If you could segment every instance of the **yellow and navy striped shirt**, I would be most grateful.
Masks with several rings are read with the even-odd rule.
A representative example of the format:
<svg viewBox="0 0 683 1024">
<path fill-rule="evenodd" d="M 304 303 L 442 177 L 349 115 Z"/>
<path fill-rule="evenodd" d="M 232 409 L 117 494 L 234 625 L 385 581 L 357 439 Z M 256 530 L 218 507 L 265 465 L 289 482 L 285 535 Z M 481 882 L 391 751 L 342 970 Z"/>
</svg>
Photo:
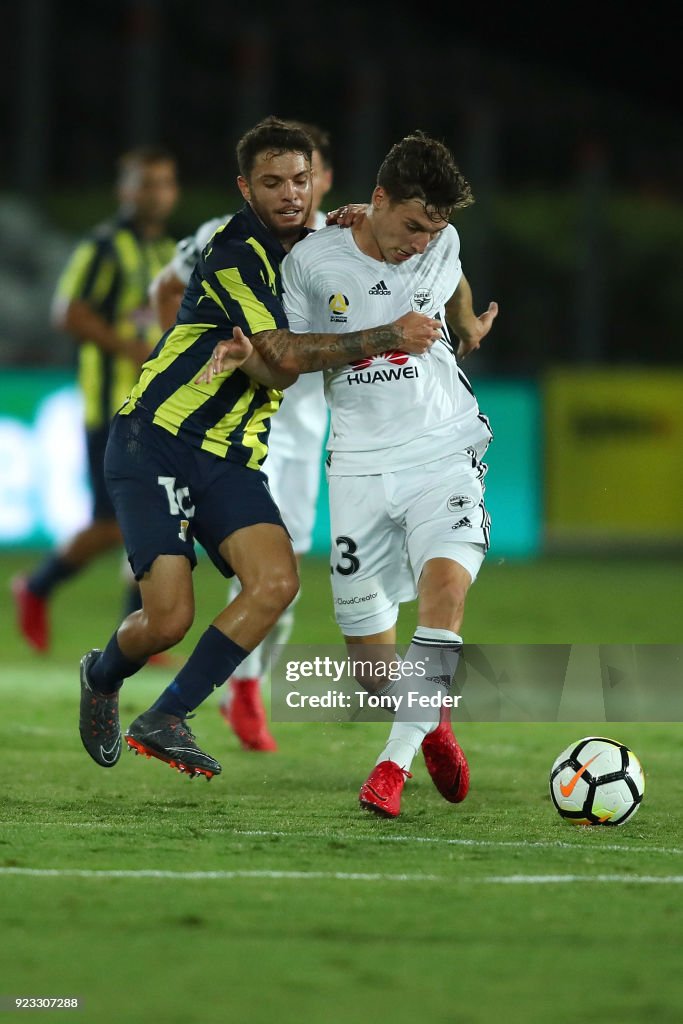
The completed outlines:
<svg viewBox="0 0 683 1024">
<path fill-rule="evenodd" d="M 141 238 L 128 220 L 118 217 L 97 227 L 90 236 L 78 244 L 56 286 L 56 297 L 63 302 L 78 300 L 84 301 L 114 328 L 122 338 L 146 340 L 151 346 L 158 340 L 160 329 L 149 302 L 148 289 L 154 276 L 173 257 L 176 241 L 169 237 L 147 240 Z M 86 340 L 78 346 L 78 378 L 84 401 L 85 425 L 89 429 L 106 426 L 129 393 L 139 374 L 139 365 L 122 354 L 107 354 L 94 343 Z"/>
<path fill-rule="evenodd" d="M 288 324 L 282 305 L 280 266 L 286 251 L 247 205 L 226 224 L 219 228 L 206 245 L 189 282 L 175 325 L 163 335 L 149 360 L 144 365 L 140 378 L 119 414 L 129 415 L 134 409 L 171 434 L 212 454 L 257 470 L 266 456 L 271 416 L 278 410 L 284 392 L 261 385 L 237 368 L 220 375 L 208 384 L 195 384 L 195 379 L 209 361 L 216 342 L 232 338 L 233 325 L 239 326 L 248 336 L 267 330 L 287 328 Z"/>
</svg>

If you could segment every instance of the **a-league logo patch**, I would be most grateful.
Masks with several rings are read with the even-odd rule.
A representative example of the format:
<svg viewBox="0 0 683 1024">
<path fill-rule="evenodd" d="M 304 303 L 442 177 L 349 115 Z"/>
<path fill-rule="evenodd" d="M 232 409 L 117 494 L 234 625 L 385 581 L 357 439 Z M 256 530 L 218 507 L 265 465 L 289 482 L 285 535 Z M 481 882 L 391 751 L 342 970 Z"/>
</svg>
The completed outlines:
<svg viewBox="0 0 683 1024">
<path fill-rule="evenodd" d="M 348 298 L 343 293 L 333 293 L 328 300 L 328 305 L 330 312 L 330 322 L 339 323 L 346 323 L 349 304 Z"/>
</svg>

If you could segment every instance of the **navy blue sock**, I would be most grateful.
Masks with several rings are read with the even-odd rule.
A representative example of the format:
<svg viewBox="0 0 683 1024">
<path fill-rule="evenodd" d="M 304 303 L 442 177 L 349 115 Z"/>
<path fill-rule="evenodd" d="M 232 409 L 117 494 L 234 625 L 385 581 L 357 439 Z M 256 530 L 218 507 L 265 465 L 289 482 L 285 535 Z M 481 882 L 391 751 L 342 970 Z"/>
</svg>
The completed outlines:
<svg viewBox="0 0 683 1024">
<path fill-rule="evenodd" d="M 200 638 L 194 650 L 173 681 L 154 704 L 153 709 L 182 718 L 199 706 L 210 694 L 214 688 L 223 684 L 233 673 L 249 652 L 237 644 L 211 624 Z"/>
<path fill-rule="evenodd" d="M 125 618 L 132 613 L 142 609 L 142 601 L 140 589 L 137 583 L 127 585 L 124 601 L 123 616 Z"/>
<path fill-rule="evenodd" d="M 80 572 L 81 567 L 73 565 L 65 561 L 58 555 L 51 555 L 28 577 L 27 584 L 30 591 L 40 597 L 47 598 L 56 586 Z"/>
<path fill-rule="evenodd" d="M 89 678 L 94 689 L 101 693 L 110 694 L 119 690 L 124 680 L 137 672 L 146 662 L 134 662 L 125 657 L 119 646 L 116 632 L 110 639 L 105 649 L 90 668 Z"/>
</svg>

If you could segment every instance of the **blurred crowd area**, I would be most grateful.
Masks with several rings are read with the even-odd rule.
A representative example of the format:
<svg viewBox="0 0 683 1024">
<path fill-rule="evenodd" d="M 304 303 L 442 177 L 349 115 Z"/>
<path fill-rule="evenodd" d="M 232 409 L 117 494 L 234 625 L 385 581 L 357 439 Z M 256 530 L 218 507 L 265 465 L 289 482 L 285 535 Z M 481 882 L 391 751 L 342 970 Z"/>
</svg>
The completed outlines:
<svg viewBox="0 0 683 1024">
<path fill-rule="evenodd" d="M 8 11 L 0 58 L 8 80 L 0 95 L 0 109 L 10 140 L 0 175 L 0 365 L 70 365 L 74 344 L 49 325 L 50 301 L 59 272 L 81 234 L 114 212 L 114 169 L 118 155 L 133 144 L 163 143 L 177 155 L 183 193 L 170 228 L 177 238 L 236 204 L 234 145 L 242 132 L 268 113 L 316 122 L 331 133 L 335 179 L 327 204 L 368 200 L 380 160 L 394 141 L 418 127 L 449 144 L 475 193 L 475 206 L 453 217 L 462 239 L 463 263 L 479 309 L 495 298 L 501 307 L 495 334 L 475 358 L 481 374 L 535 377 L 551 364 L 671 365 L 680 363 L 678 338 L 683 311 L 682 124 L 674 88 L 639 92 L 627 69 L 591 76 L 554 57 L 492 33 L 483 43 L 463 26 L 445 31 L 440 5 L 426 4 L 406 15 L 398 4 L 379 23 L 360 7 L 319 9 L 313 6 L 245 9 L 205 0 L 196 16 L 176 0 L 118 0 L 106 5 L 86 5 L 78 0 L 30 0 Z"/>
</svg>

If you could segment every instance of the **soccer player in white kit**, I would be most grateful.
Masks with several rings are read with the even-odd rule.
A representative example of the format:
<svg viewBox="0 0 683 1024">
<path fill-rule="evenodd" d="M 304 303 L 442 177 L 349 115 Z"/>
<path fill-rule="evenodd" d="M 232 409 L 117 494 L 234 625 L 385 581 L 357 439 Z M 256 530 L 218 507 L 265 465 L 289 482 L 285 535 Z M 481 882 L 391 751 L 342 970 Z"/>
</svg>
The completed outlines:
<svg viewBox="0 0 683 1024">
<path fill-rule="evenodd" d="M 321 457 L 328 430 L 329 414 L 323 391 L 322 373 L 318 371 L 301 375 L 287 391 L 285 399 L 271 424 L 268 455 L 263 467 L 272 494 L 290 534 L 297 561 L 310 551 L 319 490 Z M 272 646 L 286 644 L 293 628 L 295 600 L 285 611 L 269 635 L 243 662 L 221 693 L 219 710 L 246 750 L 275 751 L 278 745 L 268 728 L 261 693 L 262 681 Z M 173 325 L 186 286 L 205 245 L 231 214 L 205 221 L 193 235 L 178 241 L 173 259 L 152 284 L 152 295 L 163 330 Z M 297 121 L 306 130 L 314 143 L 312 158 L 312 176 L 313 196 L 308 228 L 319 229 L 326 225 L 326 217 L 319 207 L 332 185 L 333 175 L 329 134 L 317 126 Z M 239 582 L 234 578 L 229 590 L 232 599 L 239 591 Z"/>
<path fill-rule="evenodd" d="M 282 264 L 285 309 L 293 332 L 346 331 L 383 324 L 412 309 L 443 320 L 442 338 L 422 357 L 393 350 L 341 368 L 324 371 L 325 393 L 331 414 L 327 464 L 332 542 L 331 578 L 336 618 L 353 659 L 385 661 L 377 652 L 394 652 L 399 603 L 418 597 L 418 625 L 404 659 L 406 667 L 399 680 L 379 689 L 376 680 L 360 680 L 382 694 L 395 698 L 417 689 L 407 665 L 426 664 L 419 691 L 430 698 L 449 689 L 463 643 L 460 633 L 467 591 L 477 575 L 489 544 L 489 518 L 484 501 L 485 453 L 493 433 L 457 360 L 479 345 L 499 311 L 495 302 L 480 317 L 473 314 L 471 289 L 461 269 L 459 236 L 449 219 L 453 211 L 473 202 L 471 190 L 445 146 L 417 131 L 394 146 L 384 160 L 366 214 L 348 230 L 332 226 L 312 234 L 293 247 Z M 401 794 L 413 759 L 420 747 L 437 790 L 451 803 L 461 802 L 469 788 L 469 765 L 451 729 L 450 714 L 440 697 L 418 723 L 396 715 L 386 744 L 359 795 L 361 806 L 387 818 L 399 815 Z M 449 335 L 446 314 L 459 341 Z"/>
</svg>

